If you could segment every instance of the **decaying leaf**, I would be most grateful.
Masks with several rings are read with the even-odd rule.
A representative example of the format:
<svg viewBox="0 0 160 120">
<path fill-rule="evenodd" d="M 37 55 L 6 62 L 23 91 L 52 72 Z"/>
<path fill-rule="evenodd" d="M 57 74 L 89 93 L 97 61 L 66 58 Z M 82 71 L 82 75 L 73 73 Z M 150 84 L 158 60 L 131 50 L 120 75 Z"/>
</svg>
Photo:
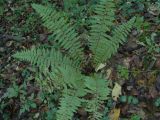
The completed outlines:
<svg viewBox="0 0 160 120">
<path fill-rule="evenodd" d="M 113 100 L 117 101 L 117 99 L 119 96 L 120 94 L 121 96 L 121 86 L 117 83 L 115 83 L 115 85 L 112 91 L 112 96 Z"/>
<path fill-rule="evenodd" d="M 129 68 L 131 59 L 128 57 L 124 59 L 123 62 L 124 66 L 127 68 Z"/>
<path fill-rule="evenodd" d="M 96 72 L 100 70 L 106 66 L 106 64 L 100 63 L 96 69 Z"/>
<path fill-rule="evenodd" d="M 120 112 L 120 108 L 117 108 L 116 110 L 116 108 L 112 110 L 109 115 L 110 120 L 119 120 Z"/>
<path fill-rule="evenodd" d="M 110 69 L 107 69 L 106 74 L 107 72 L 106 79 L 110 79 L 110 77 L 112 73 L 112 68 L 108 68 Z"/>
</svg>

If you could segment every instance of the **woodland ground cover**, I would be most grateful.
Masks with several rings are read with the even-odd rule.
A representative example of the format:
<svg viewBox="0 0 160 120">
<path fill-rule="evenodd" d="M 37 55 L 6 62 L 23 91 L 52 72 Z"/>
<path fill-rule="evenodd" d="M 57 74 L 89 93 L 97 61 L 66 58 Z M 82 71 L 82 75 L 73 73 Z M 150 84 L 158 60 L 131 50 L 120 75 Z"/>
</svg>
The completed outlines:
<svg viewBox="0 0 160 120">
<path fill-rule="evenodd" d="M 88 64 L 89 59 L 91 54 L 88 48 L 87 44 L 85 44 L 87 33 L 90 23 L 89 16 L 93 15 L 94 9 L 99 0 L 1 0 L 0 3 L 0 119 L 9 120 L 21 120 L 35 119 L 39 120 L 42 119 L 51 120 L 55 119 L 56 113 L 59 106 L 59 99 L 61 95 L 61 92 L 55 90 L 52 94 L 42 90 L 36 83 L 35 76 L 37 70 L 33 68 L 28 62 L 19 61 L 12 57 L 15 52 L 37 46 L 47 47 L 48 43 L 50 45 L 49 36 L 51 33 L 47 28 L 43 26 L 39 16 L 31 6 L 34 3 L 53 7 L 54 5 L 58 10 L 62 10 L 66 13 L 63 15 L 68 17 L 74 23 L 74 27 L 80 36 L 80 39 L 85 48 L 86 64 L 88 65 L 81 71 L 88 75 L 93 71 L 92 65 Z M 110 81 L 109 87 L 111 90 L 108 100 L 103 103 L 102 108 L 103 120 L 116 120 L 120 119 L 125 120 L 158 120 L 160 116 L 160 59 L 160 0 L 115 0 L 114 2 L 116 6 L 116 14 L 114 24 L 120 24 L 126 22 L 132 17 L 136 17 L 133 28 L 128 37 L 126 43 L 119 48 L 117 53 L 105 63 L 99 65 L 97 71 L 104 74 Z M 80 107 L 73 117 L 76 120 L 87 120 L 89 115 L 90 114 Z"/>
</svg>

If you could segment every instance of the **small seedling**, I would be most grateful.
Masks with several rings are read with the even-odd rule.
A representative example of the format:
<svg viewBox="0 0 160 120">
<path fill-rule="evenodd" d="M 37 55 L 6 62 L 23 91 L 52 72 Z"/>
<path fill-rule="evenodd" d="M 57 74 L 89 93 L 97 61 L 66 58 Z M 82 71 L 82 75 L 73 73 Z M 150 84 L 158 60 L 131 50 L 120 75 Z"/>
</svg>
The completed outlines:
<svg viewBox="0 0 160 120">
<path fill-rule="evenodd" d="M 160 107 L 160 97 L 156 99 L 154 103 L 154 104 L 156 107 Z"/>
<path fill-rule="evenodd" d="M 118 74 L 121 78 L 128 79 L 129 77 L 129 70 L 124 66 L 118 65 Z"/>
<path fill-rule="evenodd" d="M 138 115 L 132 115 L 130 120 L 140 120 L 142 118 Z"/>
<path fill-rule="evenodd" d="M 121 96 L 119 100 L 121 100 L 119 101 L 123 103 L 128 102 L 126 103 L 136 105 L 140 102 L 139 101 L 136 97 L 132 96 Z"/>
</svg>

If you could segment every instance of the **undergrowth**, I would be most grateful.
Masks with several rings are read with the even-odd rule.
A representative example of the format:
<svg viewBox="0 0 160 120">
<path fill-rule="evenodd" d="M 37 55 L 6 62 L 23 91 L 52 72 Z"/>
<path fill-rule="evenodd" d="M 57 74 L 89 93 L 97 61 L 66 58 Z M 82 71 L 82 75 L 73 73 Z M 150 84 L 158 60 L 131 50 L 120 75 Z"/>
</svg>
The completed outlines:
<svg viewBox="0 0 160 120">
<path fill-rule="evenodd" d="M 106 62 L 110 57 L 116 53 L 120 45 L 124 43 L 128 39 L 126 39 L 133 25 L 135 18 L 131 19 L 127 22 L 117 26 L 114 25 L 115 17 L 115 3 L 111 0 L 100 0 L 100 2 L 95 6 L 94 15 L 91 16 L 89 21 L 90 25 L 90 30 L 88 31 L 87 44 L 92 55 L 89 62 L 94 69 L 92 72 L 87 75 L 82 73 L 81 71 L 84 67 L 84 52 L 85 50 L 79 39 L 80 38 L 74 27 L 69 21 L 63 11 L 58 11 L 54 8 L 50 6 L 44 6 L 36 4 L 31 4 L 38 14 L 39 13 L 45 27 L 47 27 L 52 34 L 50 37 L 51 45 L 49 45 L 49 48 L 41 47 L 35 47 L 28 50 L 24 50 L 13 55 L 15 58 L 26 61 L 30 62 L 34 66 L 38 68 L 37 74 L 35 78 L 37 82 L 41 89 L 49 93 L 52 93 L 56 90 L 60 92 L 59 105 L 56 115 L 56 120 L 70 120 L 81 106 L 83 108 L 90 114 L 88 119 L 96 119 L 98 120 L 102 118 L 102 113 L 103 109 L 101 107 L 108 98 L 109 93 L 110 95 L 109 81 L 105 79 L 103 75 L 97 72 L 96 73 L 96 68 L 101 64 Z"/>
</svg>

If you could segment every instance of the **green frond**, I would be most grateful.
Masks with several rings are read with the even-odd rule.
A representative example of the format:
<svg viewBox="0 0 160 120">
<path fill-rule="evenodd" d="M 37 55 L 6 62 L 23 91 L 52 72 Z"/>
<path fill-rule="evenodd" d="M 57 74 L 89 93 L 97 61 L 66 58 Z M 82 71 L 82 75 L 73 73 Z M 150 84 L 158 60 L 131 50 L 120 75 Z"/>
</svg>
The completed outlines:
<svg viewBox="0 0 160 120">
<path fill-rule="evenodd" d="M 58 66 L 63 65 L 67 65 L 76 67 L 77 65 L 76 63 L 72 62 L 71 61 L 71 60 L 62 54 L 58 51 L 53 48 L 52 49 L 38 48 L 33 48 L 29 50 L 23 50 L 25 51 L 18 52 L 12 56 L 14 57 L 21 60 L 29 62 L 33 65 L 34 65 L 40 68 L 40 70 L 44 71 L 44 72 L 48 70 L 50 69 L 48 68 L 54 69 Z"/>
<path fill-rule="evenodd" d="M 79 106 L 80 108 L 81 103 L 81 99 L 75 96 L 71 96 L 66 94 L 61 98 L 60 102 L 61 100 L 60 105 L 60 107 L 58 111 L 57 112 L 57 120 L 72 120 L 72 118 L 74 114 L 78 109 Z"/>
<path fill-rule="evenodd" d="M 78 62 L 82 62 L 81 61 L 83 57 L 83 50 L 80 43 L 78 35 L 75 30 L 74 27 L 71 26 L 71 24 L 69 24 L 67 19 L 66 19 L 62 13 L 63 12 L 58 12 L 50 7 L 48 7 L 36 4 L 32 4 L 32 7 L 37 11 L 35 12 L 39 13 L 42 18 L 43 23 L 52 33 L 53 31 L 52 37 L 57 44 L 58 44 L 59 48 L 65 49 L 68 53 L 69 56 L 74 60 Z"/>
<path fill-rule="evenodd" d="M 67 57 L 62 54 L 58 51 L 53 48 L 52 49 L 38 48 L 33 48 L 29 50 L 23 50 L 25 51 L 18 52 L 12 56 L 14 57 L 21 60 L 29 62 L 33 65 L 38 67 L 39 69 L 39 71 L 37 71 L 37 75 L 36 79 L 40 86 L 44 89 L 50 92 L 51 92 L 56 88 L 62 87 L 68 83 L 74 85 L 75 81 L 74 79 L 76 78 L 80 78 L 80 75 L 81 75 L 78 69 L 79 69 L 79 65 L 78 65 L 72 61 Z M 58 75 L 56 71 L 60 71 Z M 59 78 L 64 78 L 62 79 Z M 77 74 L 78 72 L 79 74 Z M 58 76 L 59 75 L 61 76 Z"/>
<path fill-rule="evenodd" d="M 97 63 L 102 63 L 106 60 L 108 59 L 117 52 L 118 49 L 120 44 L 124 44 L 122 43 L 126 42 L 127 39 L 126 39 L 129 33 L 130 32 L 134 22 L 135 18 L 132 18 L 132 19 L 128 21 L 128 22 L 121 25 L 116 28 L 115 29 L 112 33 L 112 37 L 106 35 L 106 37 L 104 37 L 104 38 L 100 40 L 99 45 L 99 47 L 97 47 L 96 52 L 97 52 L 95 56 L 95 61 L 99 62 Z"/>
<path fill-rule="evenodd" d="M 89 119 L 92 120 L 101 120 L 102 116 L 103 116 L 103 112 L 101 111 L 100 110 L 100 105 L 102 104 L 99 103 L 97 98 L 93 98 L 92 100 L 87 100 L 86 103 L 87 101 L 87 106 L 86 111 L 90 113 Z"/>
<path fill-rule="evenodd" d="M 100 119 L 102 116 L 102 111 L 100 111 L 100 106 L 104 101 L 108 99 L 108 96 L 110 92 L 110 89 L 108 88 L 108 84 L 107 80 L 106 80 L 102 78 L 98 75 L 94 75 L 96 76 L 94 78 L 88 77 L 86 77 L 85 82 L 86 89 L 87 93 L 91 93 L 93 96 L 94 97 L 90 100 L 87 100 L 87 111 L 91 113 L 92 115 L 91 117 L 95 120 L 100 120 Z"/>
<path fill-rule="evenodd" d="M 126 40 L 126 38 L 130 31 L 134 22 L 135 18 L 133 18 L 129 21 L 128 22 L 121 25 L 115 29 L 112 33 L 112 35 L 108 35 L 105 33 L 110 32 L 111 32 L 111 28 L 114 24 L 115 8 L 114 1 L 112 0 L 100 0 L 100 2 L 97 6 L 95 10 L 96 15 L 94 17 L 93 15 L 93 20 L 91 22 L 92 25 L 91 26 L 89 42 L 90 42 L 90 47 L 93 53 L 94 63 L 97 65 L 104 62 L 108 59 L 114 54 L 116 53 L 118 48 L 119 48 L 119 44 L 121 44 L 125 42 Z"/>
<path fill-rule="evenodd" d="M 97 60 L 99 53 L 101 56 L 103 52 L 104 54 L 104 48 L 109 47 L 104 44 L 104 43 L 108 43 L 108 40 L 105 39 L 110 38 L 110 36 L 105 34 L 107 33 L 105 32 L 109 32 L 114 22 L 115 16 L 115 5 L 113 1 L 114 0 L 100 0 L 99 4 L 96 6 L 95 11 L 95 15 L 92 17 L 91 22 L 91 26 L 89 42 L 90 42 L 90 47 L 94 55 L 95 59 L 95 63 L 100 62 L 99 59 Z M 101 48 L 103 51 L 100 51 L 100 46 Z"/>
</svg>

